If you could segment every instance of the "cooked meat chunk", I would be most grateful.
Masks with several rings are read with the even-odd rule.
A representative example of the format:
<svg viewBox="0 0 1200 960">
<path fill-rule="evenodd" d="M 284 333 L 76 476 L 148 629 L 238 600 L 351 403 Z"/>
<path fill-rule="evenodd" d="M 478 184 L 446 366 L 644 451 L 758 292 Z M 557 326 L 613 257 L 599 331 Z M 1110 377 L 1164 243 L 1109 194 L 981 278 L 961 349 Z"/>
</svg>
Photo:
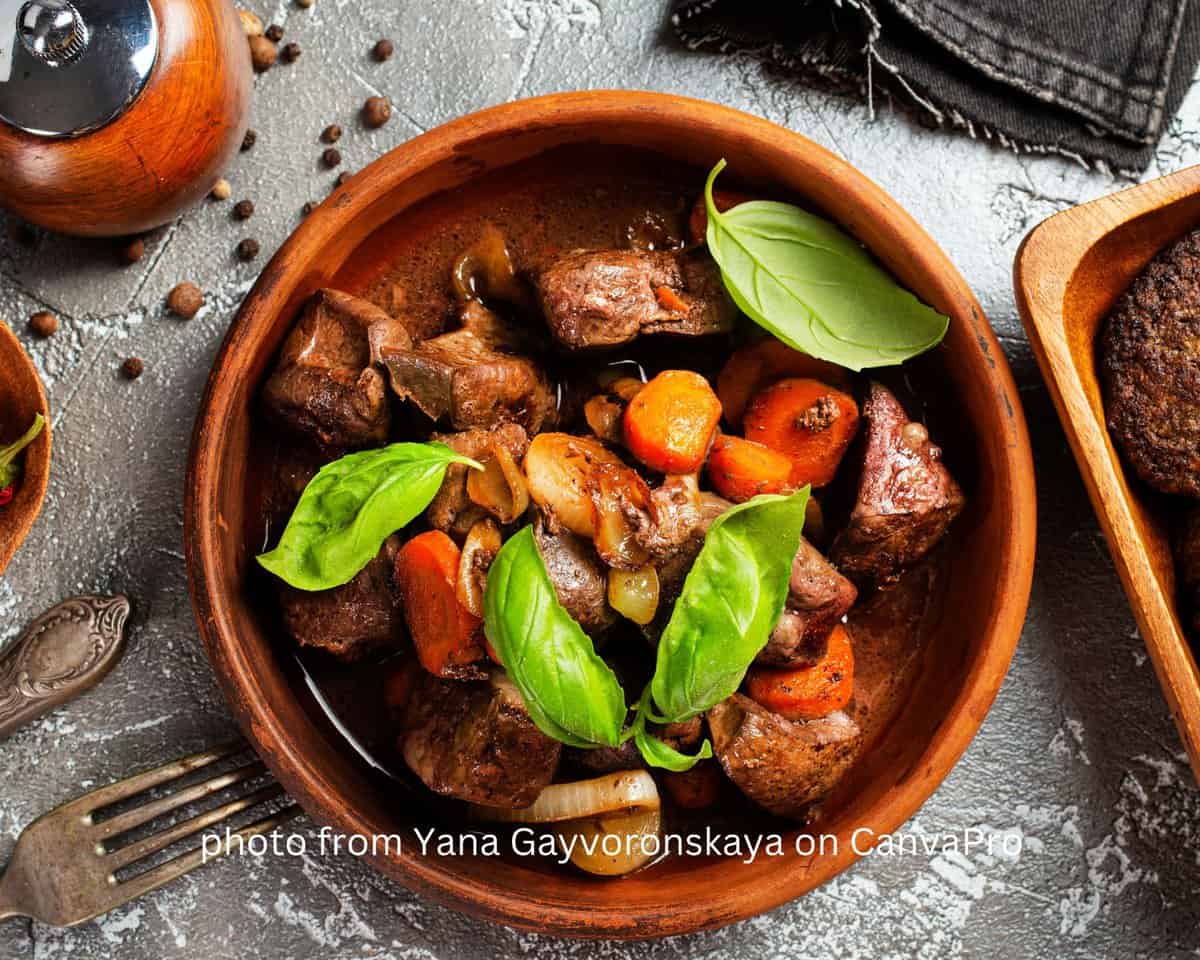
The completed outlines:
<svg viewBox="0 0 1200 960">
<path fill-rule="evenodd" d="M 539 299 L 551 332 L 562 345 L 570 349 L 612 347 L 627 343 L 642 334 L 704 335 L 730 330 L 737 312 L 720 279 L 719 270 L 709 257 L 681 257 L 669 252 L 617 250 L 575 250 L 559 256 L 535 274 L 535 282 Z"/>
<path fill-rule="evenodd" d="M 450 464 L 447 469 L 441 486 L 427 509 L 427 516 L 432 526 L 460 540 L 465 537 L 474 523 L 486 516 L 485 511 L 469 499 L 467 492 L 467 467 L 462 464 Z M 491 430 L 475 429 L 459 433 L 433 434 L 432 439 L 445 443 L 456 452 L 481 462 L 489 458 L 497 443 L 506 448 L 516 462 L 520 462 L 528 446 L 528 438 L 524 429 L 516 423 L 505 423 Z"/>
<path fill-rule="evenodd" d="M 348 583 L 331 589 L 313 592 L 296 589 L 280 581 L 280 598 L 285 628 L 299 644 L 324 650 L 343 660 L 356 660 L 378 649 L 399 646 L 405 634 L 401 605 L 392 580 L 392 570 L 400 539 L 393 537 L 386 542 L 378 555 Z"/>
<path fill-rule="evenodd" d="M 499 668 L 483 682 L 458 682 L 441 680 L 422 671 L 416 681 L 404 713 L 400 750 L 408 766 L 432 791 L 467 801 L 496 807 L 517 808 L 529 806 L 554 777 L 562 744 L 541 732 L 531 720 L 518 690 Z"/>
<path fill-rule="evenodd" d="M 382 350 L 407 349 L 412 343 L 402 323 L 370 303 L 339 291 L 322 288 L 310 299 L 299 320 L 286 339 L 274 372 L 266 383 L 263 396 L 267 412 L 278 425 L 326 449 L 349 449 L 383 443 L 387 437 L 390 420 L 384 377 L 375 367 Z"/>
<path fill-rule="evenodd" d="M 463 327 L 409 347 L 386 347 L 381 352 L 395 394 L 412 401 L 421 411 L 434 420 L 446 422 L 456 430 L 490 428 L 506 422 L 518 423 L 533 434 L 554 414 L 556 398 L 545 375 L 534 361 L 515 352 L 520 347 L 520 337 L 482 304 L 472 300 L 463 307 Z"/>
<path fill-rule="evenodd" d="M 1165 493 L 1200 497 L 1200 231 L 1195 231 L 1156 256 L 1118 301 L 1108 318 L 1101 339 L 1101 360 L 1108 425 L 1114 439 L 1138 475 L 1151 486 Z"/>
<path fill-rule="evenodd" d="M 862 411 L 867 425 L 862 471 L 856 501 L 848 526 L 836 537 L 830 555 L 841 571 L 856 581 L 885 585 L 895 581 L 901 572 L 928 552 L 940 540 L 965 503 L 963 493 L 941 461 L 941 449 L 932 443 L 924 425 L 910 421 L 901 404 L 887 388 L 872 382 Z"/>
<path fill-rule="evenodd" d="M 814 664 L 824 656 L 829 633 L 852 607 L 857 597 L 857 591 L 853 584 L 843 576 L 806 540 L 801 538 L 800 547 L 794 560 L 789 585 L 789 595 L 782 615 L 767 644 L 756 658 L 756 663 L 777 667 L 799 667 Z"/>
<path fill-rule="evenodd" d="M 651 524 L 637 529 L 639 543 L 656 563 L 665 563 L 682 553 L 694 555 L 699 551 L 707 525 L 704 521 L 698 484 L 695 475 L 666 476 L 660 485 L 651 492 L 650 507 Z"/>
<path fill-rule="evenodd" d="M 1190 506 L 1181 526 L 1176 544 L 1181 599 L 1183 604 L 1183 619 L 1195 637 L 1200 637 L 1200 506 Z"/>
<path fill-rule="evenodd" d="M 861 742 L 861 731 L 855 722 L 840 711 L 818 720 L 794 722 L 772 713 L 741 694 L 735 694 L 710 709 L 707 715 L 714 751 L 725 772 L 747 797 L 772 813 L 802 820 L 811 805 L 829 793 L 854 760 Z"/>
<path fill-rule="evenodd" d="M 535 525 L 535 538 L 549 577 L 554 586 L 559 601 L 576 622 L 588 633 L 593 635 L 603 631 L 615 621 L 616 614 L 607 601 L 607 573 L 591 543 L 564 530 L 551 532 L 549 525 L 540 520 Z"/>
<path fill-rule="evenodd" d="M 593 749 L 583 749 L 567 748 L 567 752 L 578 766 L 591 773 L 600 774 L 624 770 L 645 768 L 646 764 L 634 741 L 630 740 L 618 747 L 604 747 Z M 694 752 L 703 737 L 703 725 L 699 716 L 687 721 L 663 726 L 649 724 L 649 733 L 677 750 L 686 753 Z"/>
</svg>

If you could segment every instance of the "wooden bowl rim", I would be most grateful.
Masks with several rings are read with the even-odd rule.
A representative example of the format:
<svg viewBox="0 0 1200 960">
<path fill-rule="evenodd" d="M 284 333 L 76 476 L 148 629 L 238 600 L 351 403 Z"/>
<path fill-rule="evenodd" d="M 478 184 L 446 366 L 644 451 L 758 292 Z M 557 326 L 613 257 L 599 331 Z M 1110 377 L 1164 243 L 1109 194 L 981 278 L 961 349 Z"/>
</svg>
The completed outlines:
<svg viewBox="0 0 1200 960">
<path fill-rule="evenodd" d="M 51 465 L 52 435 L 48 402 L 40 376 L 31 358 L 6 322 L 0 321 L 0 368 L 13 364 L 0 375 L 0 380 L 10 379 L 18 390 L 34 390 L 33 413 L 40 412 L 47 421 L 42 433 L 25 452 L 21 485 L 17 495 L 8 507 L 0 508 L 0 532 L 5 533 L 5 541 L 0 544 L 0 575 L 2 575 L 29 533 L 43 506 L 48 486 Z"/>
<path fill-rule="evenodd" d="M 999 476 L 995 497 L 1007 504 L 1010 523 L 998 548 L 1003 576 L 979 654 L 919 762 L 923 778 L 891 791 L 869 822 L 877 837 L 895 830 L 930 796 L 970 743 L 999 689 L 1020 635 L 1032 583 L 1036 522 L 1032 453 L 1018 394 L 1004 355 L 979 305 L 960 274 L 928 234 L 884 191 L 840 158 L 798 134 L 732 108 L 675 95 L 630 91 L 591 91 L 538 97 L 490 108 L 437 127 L 381 157 L 337 191 L 296 230 L 264 270 L 229 329 L 209 376 L 193 436 L 185 510 L 185 547 L 193 605 L 202 640 L 240 725 L 286 788 L 319 819 L 346 833 L 371 833 L 371 827 L 353 807 L 333 802 L 332 786 L 285 729 L 265 696 L 230 617 L 229 600 L 209 588 L 218 578 L 217 510 L 214 490 L 197 488 L 196 476 L 212 477 L 224 447 L 224 431 L 216 427 L 227 419 L 237 383 L 227 366 L 253 327 L 267 323 L 286 301 L 289 278 L 325 244 L 325 238 L 421 169 L 455 158 L 457 146 L 560 122 L 595 129 L 623 121 L 722 128 L 758 150 L 786 157 L 789 165 L 811 170 L 812 179 L 852 185 L 862 201 L 865 222 L 885 224 L 904 240 L 905 250 L 954 305 L 955 320 L 968 325 L 969 366 L 986 382 L 996 414 L 995 471 Z M 845 843 L 836 857 L 822 859 L 820 870 L 778 866 L 770 882 L 713 891 L 711 896 L 614 918 L 597 916 L 594 908 L 574 902 L 510 896 L 442 865 L 404 852 L 396 865 L 382 857 L 365 859 L 409 888 L 478 917 L 545 933 L 582 937 L 658 937 L 720 926 L 770 910 L 826 882 L 859 858 Z"/>
<path fill-rule="evenodd" d="M 1088 253 L 1111 233 L 1138 218 L 1200 194 L 1200 164 L 1130 187 L 1055 213 L 1032 229 L 1022 241 L 1014 261 L 1014 291 L 1020 316 L 1098 518 L 1112 558 L 1196 778 L 1200 783 L 1200 668 L 1175 613 L 1173 599 L 1163 596 L 1146 549 L 1134 546 L 1140 541 L 1130 502 L 1136 493 L 1126 490 L 1112 438 L 1105 426 L 1092 416 L 1084 385 L 1066 339 L 1065 299 Z M 1037 269 L 1038 260 L 1052 259 L 1064 265 L 1052 273 Z"/>
</svg>

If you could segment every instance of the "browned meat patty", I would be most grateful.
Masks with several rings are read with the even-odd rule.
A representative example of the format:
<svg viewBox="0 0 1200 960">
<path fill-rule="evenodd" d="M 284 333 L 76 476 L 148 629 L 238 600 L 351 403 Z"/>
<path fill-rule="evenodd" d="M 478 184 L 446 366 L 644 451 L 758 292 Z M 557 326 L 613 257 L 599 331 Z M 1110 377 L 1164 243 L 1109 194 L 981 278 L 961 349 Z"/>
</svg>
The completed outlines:
<svg viewBox="0 0 1200 960">
<path fill-rule="evenodd" d="M 1146 483 L 1165 493 L 1200 497 L 1200 231 L 1195 231 L 1158 255 L 1120 298 L 1107 319 L 1101 339 L 1101 364 L 1109 429 L 1128 461 Z"/>
<path fill-rule="evenodd" d="M 378 555 L 347 584 L 327 590 L 313 592 L 299 590 L 280 581 L 280 599 L 285 627 L 298 644 L 324 650 L 343 660 L 357 660 L 376 650 L 399 647 L 405 635 L 401 605 L 391 577 L 400 538 L 392 537 L 386 542 Z"/>
<path fill-rule="evenodd" d="M 384 443 L 387 437 L 390 420 L 385 381 L 375 366 L 381 350 L 411 347 L 411 340 L 402 323 L 368 302 L 336 290 L 323 289 L 314 294 L 284 344 L 276 368 L 264 387 L 263 401 L 271 420 L 293 433 L 326 449 L 348 449 Z"/>
<path fill-rule="evenodd" d="M 535 538 L 549 577 L 554 586 L 560 603 L 585 632 L 593 635 L 601 632 L 613 624 L 617 615 L 607 601 L 607 572 L 591 543 L 564 530 L 552 532 L 548 524 L 539 519 L 535 526 Z"/>
<path fill-rule="evenodd" d="M 541 732 L 531 720 L 519 692 L 503 672 L 497 669 L 483 682 L 445 681 L 421 671 L 405 709 L 400 748 L 407 765 L 434 792 L 472 802 L 496 807 L 517 808 L 529 806 L 554 777 L 562 744 Z"/>
<path fill-rule="evenodd" d="M 863 464 L 856 502 L 847 528 L 838 535 L 831 548 L 831 557 L 840 570 L 852 579 L 884 585 L 895 581 L 904 569 L 920 559 L 939 541 L 965 504 L 964 494 L 941 461 L 941 450 L 931 440 L 924 425 L 911 421 L 895 396 L 879 383 L 871 383 L 862 411 L 866 426 Z"/>
<path fill-rule="evenodd" d="M 465 538 L 474 524 L 487 515 L 484 509 L 471 501 L 467 493 L 467 467 L 462 464 L 449 464 L 441 486 L 426 512 L 432 526 L 458 539 Z M 478 429 L 449 434 L 433 434 L 432 439 L 445 443 L 456 452 L 481 462 L 491 457 L 495 443 L 504 446 L 518 464 L 524 456 L 528 445 L 527 433 L 519 424 L 507 423 L 490 430 Z"/>
<path fill-rule="evenodd" d="M 534 434 L 555 412 L 555 395 L 545 374 L 533 360 L 517 353 L 521 338 L 475 300 L 464 307 L 462 328 L 408 347 L 389 347 L 382 350 L 382 359 L 388 370 L 392 389 L 401 398 L 411 400 L 427 417 L 448 423 L 455 430 L 490 428 L 506 422 L 518 423 Z"/>
<path fill-rule="evenodd" d="M 612 347 L 630 342 L 641 334 L 705 335 L 730 330 L 737 312 L 723 286 L 717 266 L 709 258 L 681 257 L 669 252 L 615 250 L 575 250 L 557 257 L 536 273 L 534 279 L 542 309 L 553 336 L 569 349 Z M 665 286 L 685 305 L 683 309 L 664 306 L 656 292 Z"/>
<path fill-rule="evenodd" d="M 1178 532 L 1175 546 L 1178 565 L 1179 590 L 1183 606 L 1183 618 L 1194 636 L 1200 637 L 1200 506 L 1191 506 L 1188 511 Z"/>
<path fill-rule="evenodd" d="M 854 761 L 861 741 L 861 730 L 852 719 L 840 711 L 818 720 L 794 723 L 769 711 L 741 694 L 735 694 L 710 709 L 707 715 L 714 751 L 725 772 L 747 797 L 772 813 L 802 820 L 811 806 L 829 792 Z"/>
<path fill-rule="evenodd" d="M 829 634 L 852 607 L 857 597 L 857 590 L 852 583 L 839 573 L 818 550 L 802 538 L 799 549 L 793 563 L 789 585 L 789 594 L 784 611 L 766 646 L 757 655 L 755 663 L 775 667 L 800 667 L 816 663 L 825 655 Z"/>
</svg>

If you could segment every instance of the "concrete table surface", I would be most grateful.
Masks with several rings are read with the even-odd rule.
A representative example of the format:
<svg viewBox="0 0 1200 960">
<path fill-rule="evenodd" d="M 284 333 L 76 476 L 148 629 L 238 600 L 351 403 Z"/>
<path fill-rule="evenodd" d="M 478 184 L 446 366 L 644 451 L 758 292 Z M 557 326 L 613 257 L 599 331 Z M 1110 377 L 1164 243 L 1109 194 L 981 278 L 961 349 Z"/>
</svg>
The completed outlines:
<svg viewBox="0 0 1200 960">
<path fill-rule="evenodd" d="M 958 135 L 921 129 L 880 103 L 873 119 L 864 105 L 777 76 L 751 59 L 689 53 L 670 40 L 663 4 L 636 0 L 319 1 L 310 9 L 255 0 L 254 9 L 301 44 L 303 56 L 258 78 L 252 123 L 259 141 L 227 170 L 234 196 L 252 198 L 258 210 L 246 223 L 231 219 L 231 202 L 204 204 L 155 234 L 141 263 L 120 267 L 112 246 L 39 234 L 32 248 L 0 239 L 0 311 L 35 356 L 49 391 L 56 434 L 54 472 L 44 514 L 0 584 L 0 642 L 63 595 L 127 591 L 136 607 L 128 655 L 101 687 L 0 744 L 0 863 L 30 820 L 82 791 L 228 737 L 234 727 L 196 637 L 186 590 L 180 533 L 185 454 L 198 398 L 216 346 L 257 271 L 298 222 L 303 202 L 326 195 L 336 174 L 320 168 L 318 133 L 331 121 L 343 124 L 345 168 L 356 169 L 415 134 L 469 111 L 522 96 L 580 88 L 635 86 L 716 100 L 776 121 L 827 146 L 876 180 L 923 223 L 967 276 L 1005 347 L 1025 401 L 1039 475 L 1040 554 L 1028 622 L 1007 683 L 967 755 L 905 830 L 935 844 L 968 828 L 1020 840 L 1020 853 L 989 856 L 978 851 L 868 858 L 819 891 L 768 915 L 716 932 L 652 943 L 579 945 L 481 924 L 414 896 L 350 857 L 232 857 L 96 922 L 66 931 L 15 920 L 0 924 L 0 958 L 73 960 L 186 958 L 284 960 L 599 956 L 641 958 L 955 957 L 1170 957 L 1200 951 L 1200 800 L 1090 506 L 1016 315 L 1010 281 L 1011 259 L 1024 232 L 1059 208 L 1112 191 L 1123 184 L 1064 159 L 1020 155 Z M 1200 160 L 1200 94 L 1193 89 L 1146 177 Z M 163 313 L 165 292 L 186 278 L 208 292 L 205 310 L 186 323 Z M 397 107 L 390 125 L 368 132 L 355 119 L 363 99 L 378 91 Z M 60 314 L 61 330 L 46 342 L 31 337 L 25 319 L 41 307 Z M 243 235 L 263 243 L 259 261 L 240 265 L 233 249 Z M 368 51 L 384 35 L 397 44 L 394 59 L 377 65 Z M 128 383 L 118 369 L 131 354 L 145 359 L 146 374 Z"/>
</svg>

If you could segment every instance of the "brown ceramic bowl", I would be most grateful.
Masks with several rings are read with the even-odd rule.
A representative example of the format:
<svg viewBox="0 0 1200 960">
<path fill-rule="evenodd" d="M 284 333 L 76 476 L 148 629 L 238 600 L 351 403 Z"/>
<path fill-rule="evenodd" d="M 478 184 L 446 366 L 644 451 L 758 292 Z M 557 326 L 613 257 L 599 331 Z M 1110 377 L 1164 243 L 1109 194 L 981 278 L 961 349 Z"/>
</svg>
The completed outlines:
<svg viewBox="0 0 1200 960">
<path fill-rule="evenodd" d="M 36 414 L 40 413 L 48 421 L 42 432 L 24 452 L 22 480 L 14 498 L 8 505 L 0 508 L 0 576 L 28 534 L 42 507 L 48 484 L 51 455 L 51 435 L 48 405 L 41 381 L 32 361 L 8 326 L 0 320 L 0 446 L 13 442 L 27 430 Z"/>
<path fill-rule="evenodd" d="M 273 771 L 316 821 L 348 834 L 408 834 L 420 817 L 400 792 L 381 789 L 362 763 L 307 710 L 256 610 L 246 580 L 256 547 L 246 539 L 246 493 L 252 459 L 251 420 L 259 385 L 303 301 L 322 284 L 360 289 L 371 236 L 420 200 L 562 145 L 617 144 L 649 149 L 697 166 L 697 185 L 713 162 L 725 156 L 741 180 L 802 198 L 856 236 L 910 289 L 953 319 L 945 343 L 924 361 L 966 427 L 955 442 L 957 452 L 970 460 L 969 506 L 956 525 L 957 546 L 972 562 L 951 564 L 938 627 L 928 641 L 927 665 L 891 727 L 853 772 L 821 828 L 840 842 L 828 855 L 763 857 L 748 865 L 733 859 L 669 859 L 618 881 L 604 881 L 533 860 L 423 856 L 415 843 L 368 858 L 373 865 L 410 888 L 480 917 L 552 934 L 593 937 L 651 937 L 721 926 L 777 906 L 824 883 L 857 859 L 850 837 L 894 831 L 929 797 L 972 739 L 1000 686 L 1019 636 L 1030 592 L 1035 540 L 1034 478 L 1029 444 L 1018 396 L 1002 353 L 968 285 L 927 234 L 882 190 L 825 149 L 771 123 L 713 104 L 647 93 L 591 92 L 557 95 L 506 105 L 454 121 L 401 146 L 358 174 L 309 217 L 268 265 L 233 324 L 212 370 L 194 435 L 186 509 L 186 546 L 194 605 L 204 644 L 240 724 Z"/>
</svg>

